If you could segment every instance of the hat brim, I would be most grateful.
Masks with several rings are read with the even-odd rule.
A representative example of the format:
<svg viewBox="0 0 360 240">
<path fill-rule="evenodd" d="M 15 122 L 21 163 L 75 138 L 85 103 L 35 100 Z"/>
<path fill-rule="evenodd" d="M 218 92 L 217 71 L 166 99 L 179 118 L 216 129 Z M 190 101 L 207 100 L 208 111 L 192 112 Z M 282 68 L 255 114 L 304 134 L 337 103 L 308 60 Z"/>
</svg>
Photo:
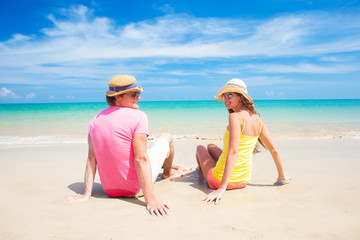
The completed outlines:
<svg viewBox="0 0 360 240">
<path fill-rule="evenodd" d="M 142 87 L 138 86 L 136 88 L 132 88 L 117 92 L 113 91 L 108 91 L 106 92 L 106 96 L 111 97 L 112 97 L 126 93 L 131 92 L 143 92 L 143 91 Z"/>
<path fill-rule="evenodd" d="M 221 96 L 225 93 L 233 92 L 241 94 L 247 99 L 248 99 L 250 103 L 253 103 L 253 101 L 249 95 L 237 87 L 233 85 L 227 85 L 229 86 L 225 86 L 220 89 L 215 97 L 216 100 L 220 102 L 223 102 L 223 97 Z"/>
</svg>

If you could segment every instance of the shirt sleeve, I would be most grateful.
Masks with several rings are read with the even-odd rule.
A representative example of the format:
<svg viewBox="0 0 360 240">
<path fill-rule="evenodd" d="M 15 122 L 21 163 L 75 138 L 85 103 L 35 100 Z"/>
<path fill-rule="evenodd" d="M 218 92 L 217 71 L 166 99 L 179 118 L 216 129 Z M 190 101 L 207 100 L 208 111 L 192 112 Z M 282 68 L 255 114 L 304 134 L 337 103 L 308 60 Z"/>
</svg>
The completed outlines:
<svg viewBox="0 0 360 240">
<path fill-rule="evenodd" d="M 139 117 L 138 123 L 137 125 L 134 133 L 143 133 L 147 135 L 148 136 L 149 136 L 148 129 L 148 120 L 147 116 L 144 112 L 140 112 Z"/>
<path fill-rule="evenodd" d="M 92 119 L 91 120 L 89 123 L 88 128 L 88 135 L 89 133 L 91 137 L 94 127 L 94 121 L 95 117 Z"/>
</svg>

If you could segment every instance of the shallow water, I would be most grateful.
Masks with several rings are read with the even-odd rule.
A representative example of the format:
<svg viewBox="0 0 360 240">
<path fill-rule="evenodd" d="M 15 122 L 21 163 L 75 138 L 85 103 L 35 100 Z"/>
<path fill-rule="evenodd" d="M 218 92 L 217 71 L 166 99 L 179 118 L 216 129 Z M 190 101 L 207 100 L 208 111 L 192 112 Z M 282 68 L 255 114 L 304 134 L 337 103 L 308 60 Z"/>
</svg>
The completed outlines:
<svg viewBox="0 0 360 240">
<path fill-rule="evenodd" d="M 0 144 L 38 144 L 61 143 L 75 143 L 86 142 L 88 122 L 99 112 L 107 107 L 106 103 L 53 103 L 49 104 L 0 104 Z M 360 100 L 266 100 L 259 100 L 254 102 L 257 110 L 275 138 L 360 138 Z M 140 109 L 148 115 L 150 138 L 162 132 L 170 132 L 177 138 L 201 138 L 206 139 L 221 138 L 227 125 L 228 113 L 223 104 L 216 101 L 164 101 L 159 102 L 139 102 Z"/>
</svg>

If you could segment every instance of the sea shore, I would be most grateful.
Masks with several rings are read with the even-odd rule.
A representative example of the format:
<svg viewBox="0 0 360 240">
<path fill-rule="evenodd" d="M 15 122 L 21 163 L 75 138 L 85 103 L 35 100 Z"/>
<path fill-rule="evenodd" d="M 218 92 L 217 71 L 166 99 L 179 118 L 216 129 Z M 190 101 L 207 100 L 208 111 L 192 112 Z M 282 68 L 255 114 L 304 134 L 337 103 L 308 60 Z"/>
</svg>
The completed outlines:
<svg viewBox="0 0 360 240">
<path fill-rule="evenodd" d="M 211 190 L 207 187 L 206 182 L 196 170 L 190 172 L 179 178 L 157 181 L 154 186 L 157 198 L 167 203 L 170 207 L 170 214 L 165 217 L 153 217 L 145 210 L 144 199 L 118 198 L 109 198 L 104 194 L 98 176 L 96 176 L 92 198 L 88 201 L 76 204 L 67 204 L 62 201 L 65 197 L 82 192 L 85 163 L 87 155 L 87 145 L 83 143 L 74 144 L 10 146 L 0 147 L 0 187 L 2 191 L 0 202 L 0 239 L 173 239 L 360 239 L 360 160 L 360 139 L 280 139 L 275 141 L 283 158 L 285 173 L 294 179 L 289 184 L 282 186 L 273 186 L 276 179 L 276 169 L 269 153 L 264 149 L 254 156 L 252 181 L 245 189 L 226 191 L 218 205 L 207 205 L 201 201 Z M 197 144 L 207 145 L 210 141 L 198 139 L 175 140 L 175 163 L 187 166 L 196 165 L 194 155 Z M 211 140 L 221 146 L 221 140 Z"/>
</svg>

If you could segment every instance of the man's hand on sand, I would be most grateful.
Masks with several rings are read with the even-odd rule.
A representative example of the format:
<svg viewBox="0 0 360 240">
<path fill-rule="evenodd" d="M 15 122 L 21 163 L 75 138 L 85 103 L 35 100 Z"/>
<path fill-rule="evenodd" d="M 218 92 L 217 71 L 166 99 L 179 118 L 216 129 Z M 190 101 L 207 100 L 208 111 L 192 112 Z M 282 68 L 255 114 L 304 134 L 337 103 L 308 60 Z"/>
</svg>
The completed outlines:
<svg viewBox="0 0 360 240">
<path fill-rule="evenodd" d="M 147 209 L 151 215 L 156 216 L 166 216 L 168 214 L 169 208 L 167 204 L 162 202 L 156 201 L 155 201 L 147 204 Z"/>
<path fill-rule="evenodd" d="M 85 201 L 89 199 L 91 197 L 87 196 L 86 196 L 82 194 L 76 194 L 78 195 L 71 196 L 64 199 L 64 202 L 69 203 L 77 203 Z"/>
</svg>

